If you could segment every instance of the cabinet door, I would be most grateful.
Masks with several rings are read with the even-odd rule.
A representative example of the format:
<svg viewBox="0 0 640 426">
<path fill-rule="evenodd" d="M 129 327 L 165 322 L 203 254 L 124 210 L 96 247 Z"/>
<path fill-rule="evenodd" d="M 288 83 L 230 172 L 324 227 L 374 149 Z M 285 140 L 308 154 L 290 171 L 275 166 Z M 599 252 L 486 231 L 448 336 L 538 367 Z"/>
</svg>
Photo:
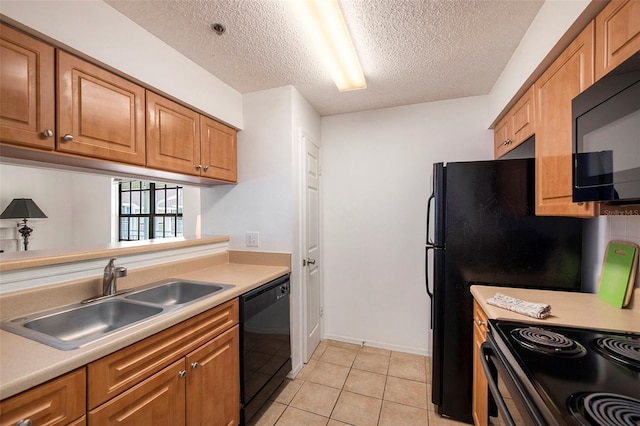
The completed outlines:
<svg viewBox="0 0 640 426">
<path fill-rule="evenodd" d="M 232 328 L 187 356 L 187 367 L 189 371 L 187 381 L 187 425 L 223 425 L 234 426 L 239 424 L 240 396 L 239 355 L 239 329 L 237 325 Z"/>
<path fill-rule="evenodd" d="M 532 86 L 518 101 L 511 110 L 510 113 L 512 124 L 513 138 L 513 144 L 512 149 L 519 145 L 534 134 L 535 130 L 534 95 L 534 87 Z"/>
<path fill-rule="evenodd" d="M 136 386 L 112 399 L 89 413 L 88 418 L 88 425 L 128 425 L 132 426 L 175 425 L 185 425 L 185 364 L 183 358 L 162 370 Z"/>
<path fill-rule="evenodd" d="M 237 132 L 230 128 L 207 117 L 201 116 L 201 155 L 203 168 L 201 175 L 205 177 L 213 178 L 233 182 L 237 182 Z"/>
<path fill-rule="evenodd" d="M 96 66 L 59 50 L 57 54 L 58 124 L 57 142 L 56 147 L 58 151 L 109 160 L 140 165 L 145 163 L 144 101 L 145 93 L 143 88 Z"/>
<path fill-rule="evenodd" d="M 593 50 L 594 26 L 591 22 L 583 31 L 545 72 L 534 85 L 536 96 L 536 142 L 535 147 L 536 169 L 536 215 L 581 216 L 593 216 L 595 211 L 592 203 L 572 203 L 572 155 L 573 151 L 572 134 L 571 102 L 573 98 L 593 83 Z"/>
<path fill-rule="evenodd" d="M 494 127 L 494 158 L 499 159 L 509 151 L 510 137 L 512 133 L 511 128 L 511 117 L 509 113 Z"/>
<path fill-rule="evenodd" d="M 0 426 L 16 425 L 21 420 L 30 419 L 34 425 L 66 425 L 84 416 L 86 409 L 85 401 L 86 391 L 86 371 L 82 368 L 0 402 Z"/>
<path fill-rule="evenodd" d="M 54 48 L 29 36 L 0 23 L 0 133 L 2 142 L 37 148 L 54 149 L 55 118 L 54 111 Z"/>
<path fill-rule="evenodd" d="M 596 44 L 595 74 L 596 80 L 603 76 L 625 60 L 640 50 L 640 1 L 628 0 L 613 0 L 598 15 L 595 20 Z"/>
<path fill-rule="evenodd" d="M 200 155 L 200 133 L 199 114 L 183 106 L 147 90 L 147 166 L 169 171 L 194 175 L 200 175 L 201 164 Z"/>
<path fill-rule="evenodd" d="M 473 395 L 472 399 L 473 409 L 472 415 L 476 426 L 484 426 L 488 425 L 489 418 L 488 409 L 488 382 L 483 369 L 480 359 L 481 352 L 480 347 L 486 339 L 487 325 L 487 316 L 479 305 L 474 300 L 474 320 L 473 333 L 474 337 L 473 352 Z"/>
</svg>

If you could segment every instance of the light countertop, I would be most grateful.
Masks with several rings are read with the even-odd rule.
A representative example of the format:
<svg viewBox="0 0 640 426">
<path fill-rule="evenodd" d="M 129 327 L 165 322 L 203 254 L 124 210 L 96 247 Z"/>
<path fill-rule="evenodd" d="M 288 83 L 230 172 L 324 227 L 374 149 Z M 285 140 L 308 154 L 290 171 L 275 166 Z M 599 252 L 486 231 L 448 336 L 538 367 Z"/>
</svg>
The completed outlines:
<svg viewBox="0 0 640 426">
<path fill-rule="evenodd" d="M 566 326 L 582 328 L 593 328 L 612 331 L 635 332 L 640 333 L 640 312 L 632 309 L 619 309 L 599 299 L 596 294 L 546 290 L 541 290 L 485 286 L 473 285 L 471 289 L 471 293 L 490 319 L 494 319 Z M 550 304 L 551 308 L 551 315 L 544 319 L 537 319 L 488 304 L 486 300 L 494 296 L 498 292 L 519 299 L 530 302 Z"/>
<path fill-rule="evenodd" d="M 258 286 L 290 272 L 289 267 L 274 265 L 259 265 L 240 263 L 227 263 L 197 270 L 170 277 L 200 281 L 222 283 L 236 285 L 232 289 L 216 294 L 180 309 L 115 333 L 78 349 L 62 351 L 0 329 L 0 399 L 3 399 L 75 369 L 163 330 L 220 304 L 235 298 Z"/>
</svg>

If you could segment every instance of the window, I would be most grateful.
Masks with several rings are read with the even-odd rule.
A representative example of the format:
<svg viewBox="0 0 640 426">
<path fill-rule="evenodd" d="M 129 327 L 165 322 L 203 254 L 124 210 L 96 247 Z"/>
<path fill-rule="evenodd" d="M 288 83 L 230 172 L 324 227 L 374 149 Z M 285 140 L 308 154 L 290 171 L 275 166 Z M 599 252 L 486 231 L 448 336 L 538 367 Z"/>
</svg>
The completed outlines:
<svg viewBox="0 0 640 426">
<path fill-rule="evenodd" d="M 119 241 L 131 241 L 162 238 L 174 237 L 183 235 L 183 187 L 174 185 L 141 181 L 119 182 Z"/>
</svg>

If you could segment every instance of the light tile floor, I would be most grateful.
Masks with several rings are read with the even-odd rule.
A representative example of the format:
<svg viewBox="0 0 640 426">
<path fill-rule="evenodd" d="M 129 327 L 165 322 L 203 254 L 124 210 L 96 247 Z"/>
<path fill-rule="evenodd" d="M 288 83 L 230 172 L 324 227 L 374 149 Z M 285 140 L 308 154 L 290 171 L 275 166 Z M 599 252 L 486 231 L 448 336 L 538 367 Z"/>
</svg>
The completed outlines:
<svg viewBox="0 0 640 426">
<path fill-rule="evenodd" d="M 436 414 L 431 403 L 431 365 L 428 357 L 328 340 L 321 342 L 311 359 L 294 380 L 286 380 L 251 422 L 251 426 L 309 426 L 318 425 L 337 426 L 342 425 L 371 426 L 448 426 L 465 424 L 442 418 Z"/>
</svg>

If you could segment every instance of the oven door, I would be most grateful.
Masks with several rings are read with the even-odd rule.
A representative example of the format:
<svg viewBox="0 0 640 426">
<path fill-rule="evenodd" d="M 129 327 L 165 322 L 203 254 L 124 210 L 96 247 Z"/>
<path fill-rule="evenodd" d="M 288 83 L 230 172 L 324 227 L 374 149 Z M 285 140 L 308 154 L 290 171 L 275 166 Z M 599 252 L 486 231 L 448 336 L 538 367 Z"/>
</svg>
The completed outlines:
<svg viewBox="0 0 640 426">
<path fill-rule="evenodd" d="M 510 366 L 506 358 L 500 351 L 492 335 L 488 333 L 486 342 L 482 343 L 480 358 L 489 385 L 489 389 L 498 409 L 499 425 L 517 426 L 525 425 L 544 426 L 550 424 L 538 410 L 524 386 Z"/>
</svg>

